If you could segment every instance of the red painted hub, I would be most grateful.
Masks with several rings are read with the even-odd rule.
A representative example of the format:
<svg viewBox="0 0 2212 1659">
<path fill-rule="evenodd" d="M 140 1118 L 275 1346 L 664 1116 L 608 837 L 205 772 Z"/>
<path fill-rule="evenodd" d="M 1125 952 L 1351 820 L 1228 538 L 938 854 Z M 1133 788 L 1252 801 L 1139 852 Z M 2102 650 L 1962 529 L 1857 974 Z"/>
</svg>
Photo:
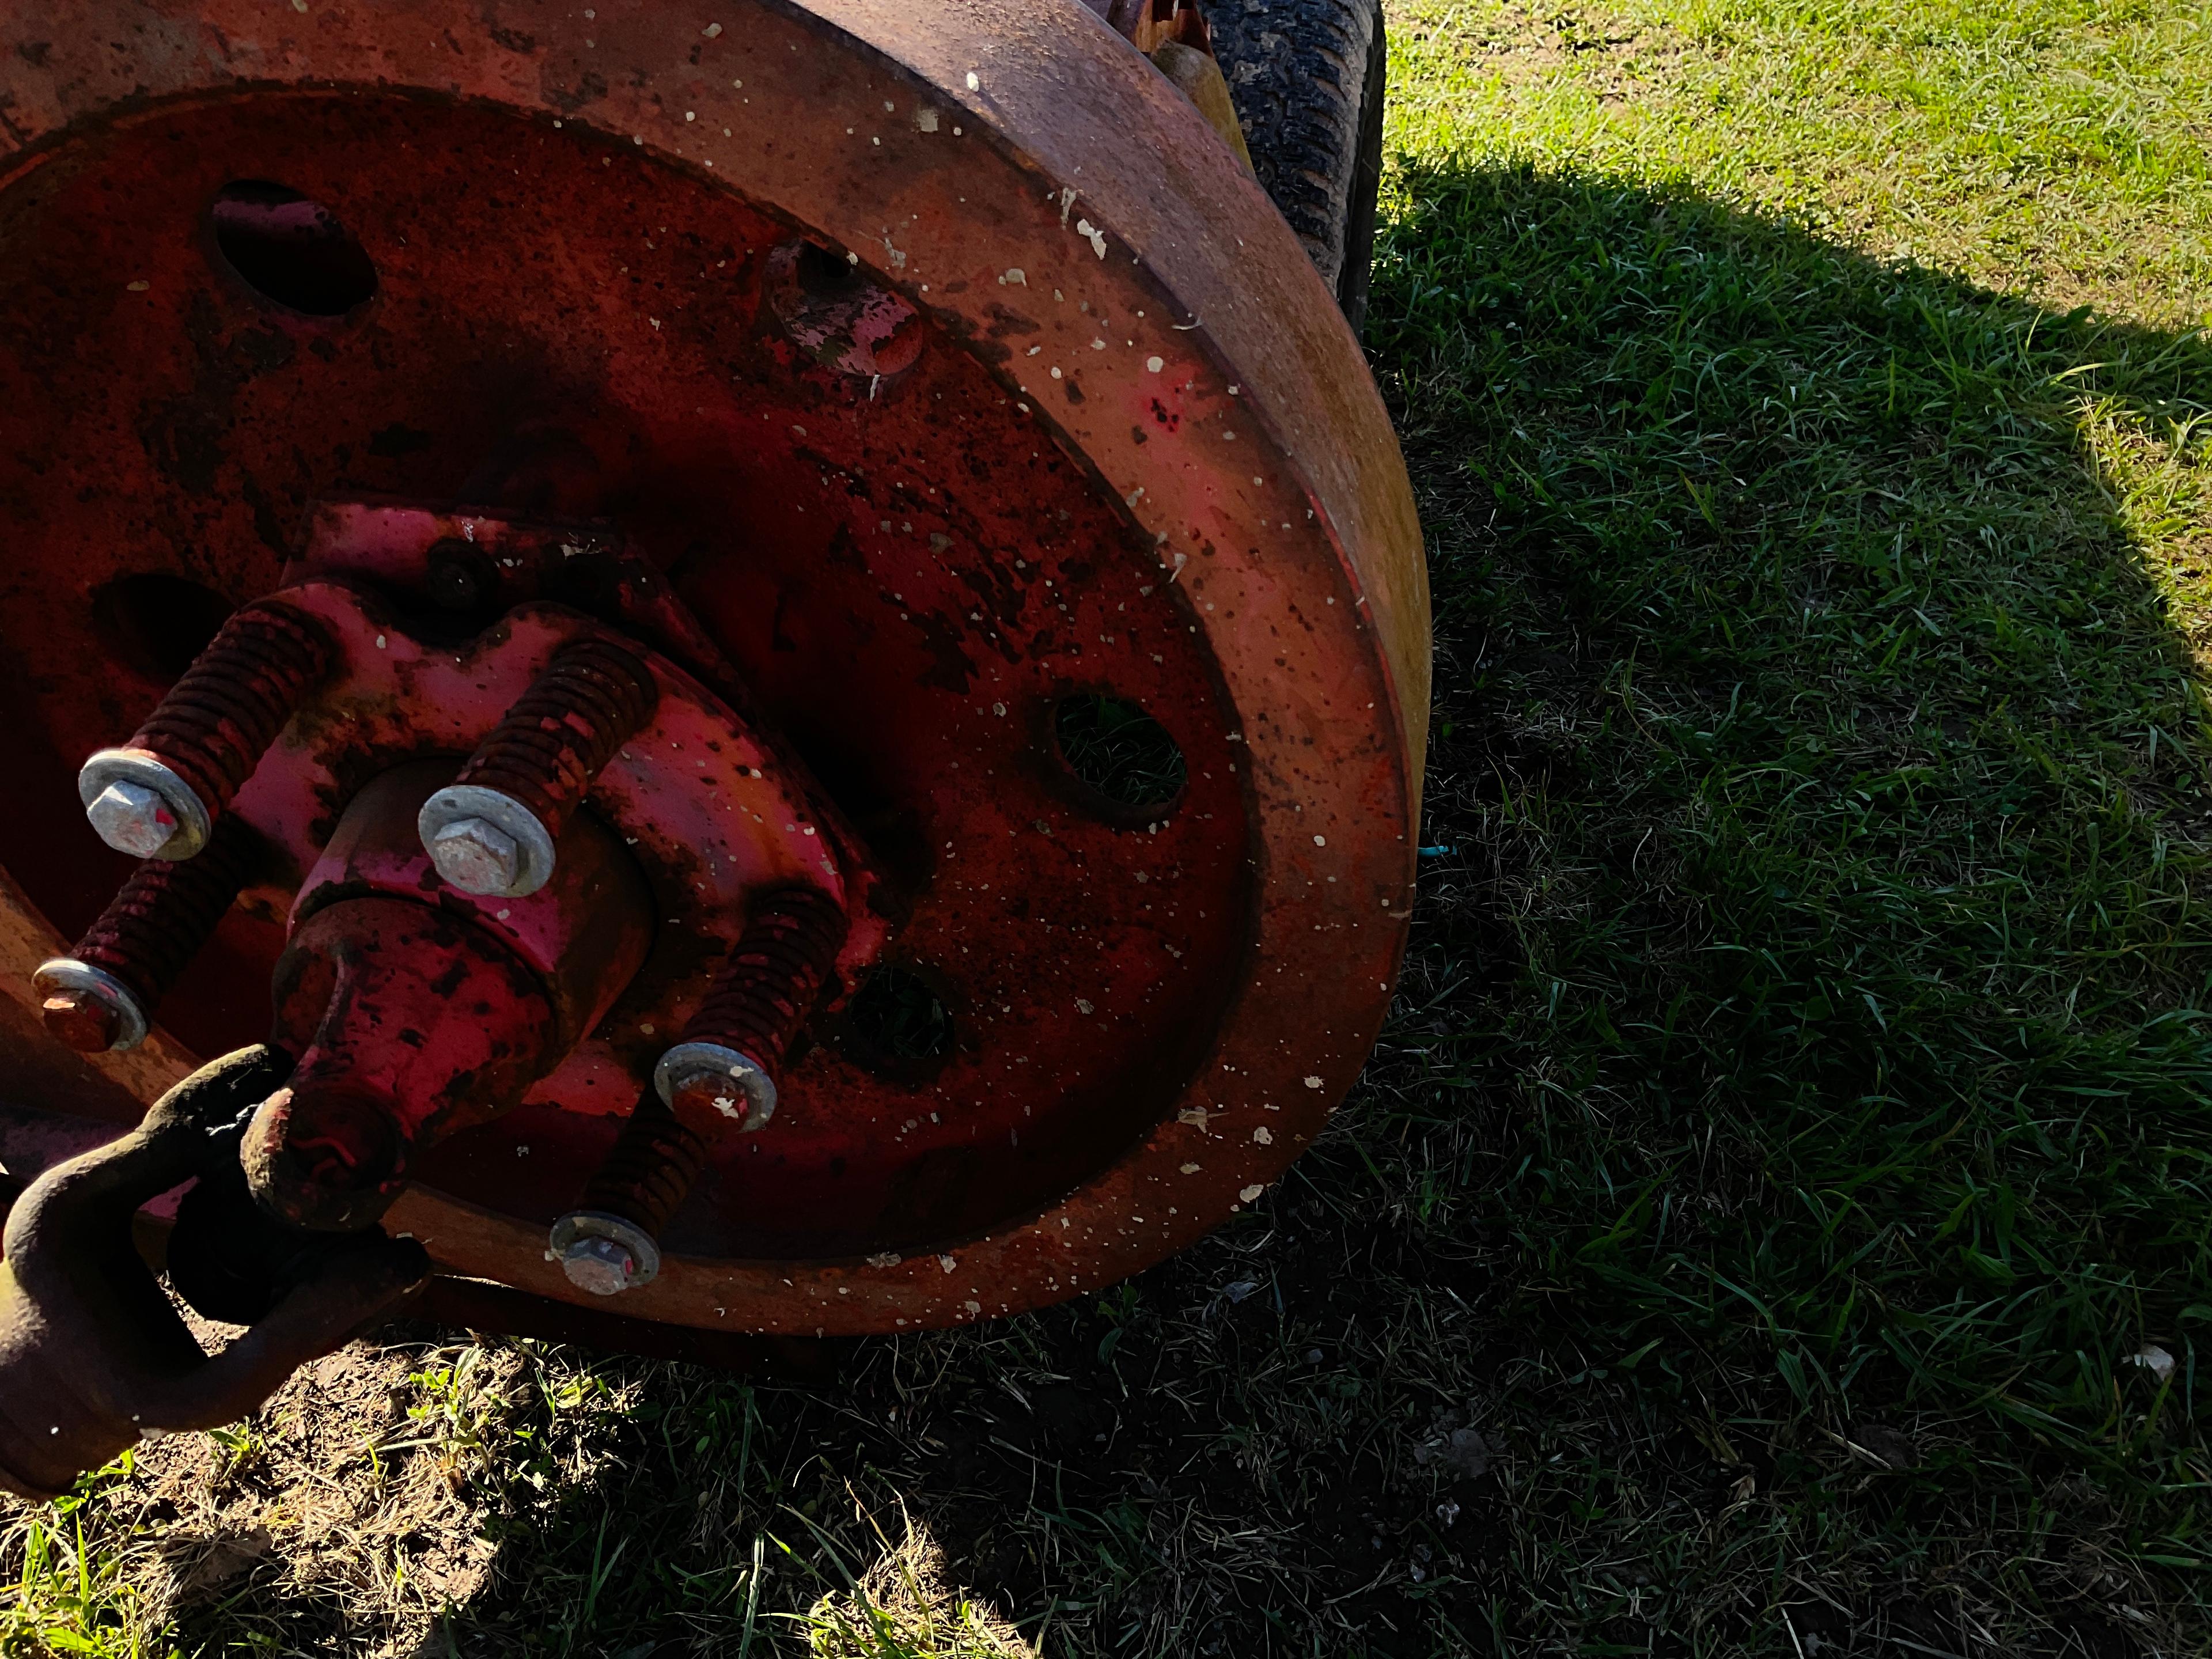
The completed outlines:
<svg viewBox="0 0 2212 1659">
<path fill-rule="evenodd" d="M 255 600 L 304 620 L 331 653 L 231 805 L 262 849 L 235 905 L 159 1007 L 147 1045 L 100 1063 L 140 1098 L 188 1059 L 278 1036 L 412 1136 L 393 1215 L 455 1271 L 576 1299 L 544 1250 L 548 1224 L 572 1208 L 767 894 L 800 882 L 830 896 L 850 923 L 760 1130 L 721 1137 L 662 1237 L 672 1259 L 621 1310 L 676 1322 L 798 1331 L 896 1329 L 1039 1304 L 1115 1278 L 1176 1249 L 1272 1181 L 1352 1080 L 1387 1002 L 1407 910 L 1426 668 L 1426 602 L 1403 469 L 1355 346 L 1286 228 L 1175 88 L 1087 11 L 980 4 L 918 21 L 890 3 L 659 5 L 551 21 L 537 7 L 434 0 L 276 15 L 257 4 L 102 3 L 57 9 L 49 46 L 0 68 L 0 510 L 12 553 L 0 580 L 0 761 L 11 977 L 88 928 L 134 867 L 87 829 L 73 777 L 86 756 L 131 736 L 233 608 Z M 568 643 L 611 644 L 648 670 L 657 701 L 576 813 L 640 896 L 484 900 L 445 888 L 372 794 L 416 765 L 449 780 Z M 449 1038 L 430 1081 L 398 1081 L 389 1044 L 331 1061 L 307 980 L 372 960 L 398 1006 L 507 962 L 511 985 L 479 1061 Z"/>
</svg>

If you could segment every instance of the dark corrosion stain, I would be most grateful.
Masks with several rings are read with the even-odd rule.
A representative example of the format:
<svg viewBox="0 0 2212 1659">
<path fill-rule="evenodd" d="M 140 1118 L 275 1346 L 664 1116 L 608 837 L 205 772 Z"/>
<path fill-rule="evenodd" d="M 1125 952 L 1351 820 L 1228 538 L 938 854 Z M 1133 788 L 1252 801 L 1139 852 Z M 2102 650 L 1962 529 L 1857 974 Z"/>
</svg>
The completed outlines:
<svg viewBox="0 0 2212 1659">
<path fill-rule="evenodd" d="M 396 422 L 371 434 L 368 450 L 371 456 L 380 459 L 398 459 L 430 448 L 436 441 L 433 434 Z"/>
<path fill-rule="evenodd" d="M 266 373 L 291 365 L 297 355 L 296 343 L 289 335 L 276 331 L 250 329 L 240 331 L 232 343 L 237 353 L 246 360 L 252 374 Z"/>
<path fill-rule="evenodd" d="M 290 549 L 282 520 L 266 492 L 249 473 L 241 479 L 241 492 L 252 511 L 257 535 L 263 543 L 281 559 L 289 556 Z"/>
<path fill-rule="evenodd" d="M 863 571 L 866 570 L 866 562 L 848 526 L 841 524 L 834 532 L 824 555 L 826 562 L 831 564 Z"/>
<path fill-rule="evenodd" d="M 976 673 L 975 665 L 961 647 L 961 631 L 947 624 L 940 616 L 917 617 L 923 639 L 933 659 L 933 667 L 921 677 L 921 684 L 966 696 Z"/>
<path fill-rule="evenodd" d="M 995 303 L 990 306 L 988 334 L 995 340 L 1008 336 L 1025 336 L 1038 333 L 1040 326 L 1036 322 L 1013 311 L 1003 305 Z"/>
<path fill-rule="evenodd" d="M 605 98 L 609 89 L 608 83 L 603 76 L 592 71 L 588 71 L 580 77 L 576 89 L 573 91 L 559 87 L 549 88 L 545 96 L 565 113 L 573 114 L 586 105 Z"/>
</svg>

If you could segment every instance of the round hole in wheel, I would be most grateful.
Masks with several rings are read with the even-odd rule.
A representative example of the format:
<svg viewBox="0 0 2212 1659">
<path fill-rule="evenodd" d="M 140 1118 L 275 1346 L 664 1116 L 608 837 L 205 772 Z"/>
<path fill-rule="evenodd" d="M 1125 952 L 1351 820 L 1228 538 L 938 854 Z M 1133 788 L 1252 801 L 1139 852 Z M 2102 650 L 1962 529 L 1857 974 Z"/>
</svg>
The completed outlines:
<svg viewBox="0 0 2212 1659">
<path fill-rule="evenodd" d="M 630 1285 L 611 1237 L 580 1240 L 618 1313 L 716 1330 L 894 1331 L 1039 1305 L 1142 1268 L 1257 1200 L 1352 1086 L 1388 1005 L 1410 908 L 1427 656 L 1418 527 L 1385 415 L 1327 286 L 1212 133 L 1151 65 L 1077 8 L 1023 17 L 1030 69 L 971 90 L 967 65 L 1000 60 L 997 13 L 733 3 L 714 40 L 664 7 L 535 21 L 528 58 L 459 0 L 303 33 L 246 90 L 189 52 L 107 62 L 110 0 L 95 0 L 82 35 L 0 64 L 13 111 L 76 111 L 0 188 L 0 489 L 12 540 L 0 591 L 0 749 L 18 1012 L 42 955 L 64 956 L 129 866 L 88 836 L 74 769 L 98 751 L 183 743 L 168 775 L 199 777 L 257 848 L 214 942 L 170 983 L 142 1048 L 99 1057 L 125 1103 L 149 1101 L 196 1058 L 299 1030 L 352 951 L 379 959 L 456 1057 L 482 1048 L 499 1073 L 455 1063 L 406 1109 L 405 1185 L 385 1217 L 455 1272 L 576 1304 L 597 1293 L 546 1257 L 734 963 L 769 977 L 722 1000 L 708 1059 L 667 1086 L 709 1142 L 657 1237 L 658 1274 Z M 222 641 L 226 700 L 154 718 L 163 685 L 117 665 L 99 592 L 169 570 L 245 602 Z M 451 780 L 554 679 L 589 750 L 535 828 Z M 420 908 L 429 895 L 504 967 L 457 1013 Z M 288 199 L 238 204 L 248 251 L 211 265 L 199 215 L 276 155 Z M 889 999 L 901 970 L 931 994 L 883 1024 L 933 1054 L 892 1065 L 845 1037 Z M 206 27 L 260 39 L 258 4 L 202 0 Z M 125 792 L 101 798 L 105 836 L 145 830 Z M 349 317 L 344 329 L 285 327 L 236 278 L 293 314 Z M 510 898 L 459 884 L 523 885 L 550 845 L 551 880 Z M 56 88 L 131 86 L 127 105 Z"/>
<path fill-rule="evenodd" d="M 952 1017 L 928 976 L 901 964 L 884 963 L 872 969 L 853 998 L 846 1018 L 849 1049 L 863 1065 L 894 1077 L 917 1079 L 927 1077 L 953 1050 L 955 1034 Z"/>
<path fill-rule="evenodd" d="M 216 252 L 235 276 L 256 294 L 289 310 L 317 319 L 342 317 L 374 297 L 377 288 L 377 270 L 365 250 L 327 207 L 287 186 L 258 179 L 226 183 L 216 193 L 209 214 Z"/>
<path fill-rule="evenodd" d="M 1052 714 L 1054 736 L 1060 761 L 1079 781 L 1112 805 L 1141 814 L 1170 806 L 1182 794 L 1188 778 L 1183 753 L 1166 728 L 1135 704 L 1114 697 L 1093 694 L 1079 694 L 1060 698 Z"/>
</svg>

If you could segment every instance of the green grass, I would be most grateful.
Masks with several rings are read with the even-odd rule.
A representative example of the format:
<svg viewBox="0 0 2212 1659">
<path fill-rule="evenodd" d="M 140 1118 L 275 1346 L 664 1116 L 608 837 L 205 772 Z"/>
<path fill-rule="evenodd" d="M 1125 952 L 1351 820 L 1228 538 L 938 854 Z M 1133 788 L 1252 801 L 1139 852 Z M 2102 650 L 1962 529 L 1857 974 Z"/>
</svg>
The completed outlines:
<svg viewBox="0 0 2212 1659">
<path fill-rule="evenodd" d="M 835 1386 L 800 1389 L 501 1343 L 399 1359 L 392 1424 L 311 1453 L 287 1395 L 253 1446 L 164 1445 L 62 1510 L 15 1510 L 0 1564 L 23 1580 L 0 1650 L 203 1650 L 932 1656 L 1051 1655 L 2166 1654 L 2205 1650 L 2212 1358 L 2212 937 L 2199 906 L 2212 846 L 2212 19 L 2201 6 L 2020 0 L 1511 8 L 1408 0 L 1395 6 L 1391 164 L 1368 340 L 1420 489 L 1433 566 L 1439 657 L 1423 898 L 1401 1002 L 1353 1105 L 1267 1202 L 1181 1261 L 1072 1306 L 975 1331 L 861 1344 Z M 304 1512 L 319 1480 L 341 1482 L 362 1541 L 180 1594 L 161 1552 Z"/>
<path fill-rule="evenodd" d="M 1418 959 L 1431 1016 L 1419 1063 L 1386 1066 L 1390 1117 L 1422 1141 L 1446 1229 L 1479 1227 L 1551 1370 L 1626 1379 L 1621 1408 L 1680 1425 L 1774 1501 L 1739 1510 L 1655 1620 L 1628 1617 L 1621 1638 L 1639 1648 L 1656 1623 L 1686 1637 L 1725 1586 L 1746 1612 L 1788 1599 L 1793 1562 L 1824 1563 L 1855 1626 L 1882 1571 L 1944 1587 L 1947 1651 L 1983 1628 L 2099 1627 L 2196 1601 L 2207 1467 L 2195 1345 L 2207 1322 L 2212 1054 L 2206 1020 L 2207 707 L 2200 664 L 2212 347 L 2179 325 L 2207 317 L 2206 36 L 2182 8 L 1928 5 L 1583 9 L 1544 30 L 1491 9 L 1415 8 L 1400 48 L 1425 99 L 1401 114 L 1400 195 L 1374 343 L 1428 500 L 1442 647 L 1431 841 L 1448 842 Z M 1687 1530 L 1620 1512 L 1553 1533 L 1570 1551 L 1681 1549 Z M 1863 1423 L 1920 1441 L 1910 1474 L 1833 1451 Z M 1528 1599 L 1561 1620 L 1593 1599 L 1565 1573 Z M 2050 1558 L 2087 1551 L 2129 1587 L 2116 1598 Z M 2129 1358 L 2154 1340 L 2180 1362 L 2164 1387 Z"/>
</svg>

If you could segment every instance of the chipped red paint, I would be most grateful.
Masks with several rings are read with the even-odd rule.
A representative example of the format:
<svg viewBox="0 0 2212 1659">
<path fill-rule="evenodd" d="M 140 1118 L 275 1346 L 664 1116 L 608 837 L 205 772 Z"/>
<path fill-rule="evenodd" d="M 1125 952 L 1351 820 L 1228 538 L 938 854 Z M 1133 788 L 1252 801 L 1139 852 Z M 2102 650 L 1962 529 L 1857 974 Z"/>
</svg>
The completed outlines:
<svg viewBox="0 0 2212 1659">
<path fill-rule="evenodd" d="M 384 1213 L 436 1139 L 508 1107 L 556 1056 L 556 1024 L 543 986 L 526 965 L 491 933 L 436 907 L 402 898 L 370 896 L 342 899 L 317 910 L 295 930 L 277 969 L 272 1042 L 299 1058 L 290 1082 L 259 1106 L 241 1153 L 254 1192 L 275 1214 L 298 1225 L 337 1231 L 367 1228 Z"/>
<path fill-rule="evenodd" d="M 524 677 L 580 624 L 641 641 L 685 684 L 744 724 L 761 758 L 856 873 L 840 990 L 878 952 L 940 988 L 957 1040 L 933 1066 L 884 1066 L 833 1011 L 788 1065 L 775 1121 L 717 1164 L 669 1228 L 665 1272 L 619 1310 L 676 1323 L 811 1334 L 940 1324 L 1038 1304 L 1111 1280 L 1185 1245 L 1277 1177 L 1352 1085 L 1386 1008 L 1409 913 L 1427 676 L 1426 595 L 1407 475 L 1356 344 L 1286 227 L 1175 88 L 1089 11 L 1005 0 L 681 0 L 556 15 L 524 0 L 319 0 L 306 15 L 247 0 L 21 0 L 0 81 L 0 507 L 12 554 L 0 582 L 0 761 L 10 782 L 0 859 L 23 898 L 2 939 L 79 932 L 130 870 L 84 830 L 69 778 L 82 756 L 133 731 L 176 672 L 164 629 L 197 590 L 230 607 L 283 586 L 333 626 L 390 608 L 381 668 L 368 620 L 346 623 L 357 696 L 287 728 L 234 807 L 291 849 L 292 866 L 244 896 L 160 1016 L 170 1036 L 204 1053 L 264 1036 L 286 915 L 354 791 L 398 759 L 468 753 L 520 686 L 470 676 L 495 659 Z M 516 1109 L 440 1146 L 392 1214 L 453 1269 L 575 1301 L 542 1242 L 602 1157 L 666 1031 L 624 998 Z M 439 538 L 510 523 L 463 495 L 504 434 L 550 418 L 598 458 L 597 525 L 515 531 L 529 568 L 500 652 L 407 634 L 409 564 Z M 216 192 L 271 175 L 331 213 L 374 267 L 374 291 L 332 315 L 275 305 L 214 240 Z M 1143 823 L 1085 793 L 1049 741 L 1054 700 L 1083 690 L 1133 700 L 1168 726 L 1188 761 L 1187 793 Z M 824 362 L 770 306 L 775 251 L 808 239 L 913 314 Z M 696 853 L 696 811 L 623 775 L 618 757 L 592 799 L 627 834 L 654 896 L 719 877 Z M 641 981 L 704 982 L 736 902 L 659 911 Z M 597 596 L 556 591 L 566 545 L 614 573 Z M 341 519 L 391 535 L 385 568 L 337 532 Z"/>
</svg>

